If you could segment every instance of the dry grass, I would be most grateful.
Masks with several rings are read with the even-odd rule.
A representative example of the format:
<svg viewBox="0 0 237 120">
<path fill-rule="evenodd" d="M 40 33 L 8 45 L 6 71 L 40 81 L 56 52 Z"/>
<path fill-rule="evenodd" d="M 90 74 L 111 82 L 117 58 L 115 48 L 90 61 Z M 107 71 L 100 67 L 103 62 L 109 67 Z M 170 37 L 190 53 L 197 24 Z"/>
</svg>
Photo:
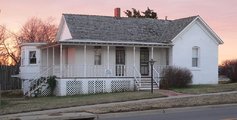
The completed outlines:
<svg viewBox="0 0 237 120">
<path fill-rule="evenodd" d="M 209 105 L 228 104 L 237 103 L 237 94 L 235 93 L 231 94 L 228 94 L 214 95 L 196 96 L 184 97 L 168 99 L 161 99 L 151 100 L 140 102 L 128 103 L 105 106 L 101 106 L 83 109 L 77 110 L 87 112 L 99 114 L 115 112 L 119 112 L 136 111 L 146 110 L 157 109 L 162 109 L 180 107 L 187 107 L 196 106 Z"/>
<path fill-rule="evenodd" d="M 135 100 L 142 99 L 165 97 L 157 93 L 152 94 L 149 92 L 140 91 L 142 92 L 133 92 L 113 93 L 102 94 L 90 95 L 81 95 L 75 96 L 55 97 L 43 97 L 26 99 L 20 98 L 22 99 L 10 98 L 5 98 L 3 99 L 4 105 L 3 104 L 1 105 L 0 114 L 14 113 L 30 111 L 41 110 L 51 109 L 56 108 L 60 108 L 76 106 L 90 105 L 104 103 L 118 102 Z"/>
<path fill-rule="evenodd" d="M 171 90 L 173 90 L 177 92 L 188 94 L 197 94 L 212 93 L 222 92 L 233 91 L 237 91 L 237 83 L 230 83 L 228 84 L 209 85 L 193 85 L 187 88 L 175 88 Z"/>
</svg>

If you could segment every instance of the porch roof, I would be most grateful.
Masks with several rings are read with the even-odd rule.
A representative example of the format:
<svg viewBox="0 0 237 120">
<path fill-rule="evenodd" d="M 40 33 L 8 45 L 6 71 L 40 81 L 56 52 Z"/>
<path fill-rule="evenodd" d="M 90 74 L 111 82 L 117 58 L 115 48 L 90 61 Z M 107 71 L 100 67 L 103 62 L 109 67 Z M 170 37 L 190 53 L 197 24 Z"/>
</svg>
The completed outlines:
<svg viewBox="0 0 237 120">
<path fill-rule="evenodd" d="M 75 40 L 69 39 L 71 40 L 62 41 L 58 41 L 53 43 L 45 44 L 38 47 L 41 48 L 46 48 L 61 45 L 59 44 L 66 45 L 84 45 L 101 46 L 129 46 L 146 47 L 152 46 L 153 47 L 162 47 L 166 48 L 174 45 L 171 43 L 155 43 L 139 42 L 132 42 L 126 41 L 128 42 L 114 41 L 110 41 L 94 40 L 81 40 L 77 39 Z"/>
</svg>

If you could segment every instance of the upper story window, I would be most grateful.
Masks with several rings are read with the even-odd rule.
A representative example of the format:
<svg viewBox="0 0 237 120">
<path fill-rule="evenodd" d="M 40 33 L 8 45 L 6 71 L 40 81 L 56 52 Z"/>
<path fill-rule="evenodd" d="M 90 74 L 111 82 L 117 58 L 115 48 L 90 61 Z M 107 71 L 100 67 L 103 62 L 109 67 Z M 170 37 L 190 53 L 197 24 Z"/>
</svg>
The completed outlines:
<svg viewBox="0 0 237 120">
<path fill-rule="evenodd" d="M 94 65 L 101 65 L 101 46 L 95 46 L 94 48 L 95 52 L 94 61 Z"/>
<path fill-rule="evenodd" d="M 200 55 L 199 48 L 200 47 L 196 47 L 196 46 L 192 48 L 192 67 L 199 67 L 199 58 L 200 60 L 199 55 L 200 57 L 199 53 Z"/>
<path fill-rule="evenodd" d="M 29 51 L 29 64 L 36 64 L 37 59 L 36 58 L 36 51 Z"/>
</svg>

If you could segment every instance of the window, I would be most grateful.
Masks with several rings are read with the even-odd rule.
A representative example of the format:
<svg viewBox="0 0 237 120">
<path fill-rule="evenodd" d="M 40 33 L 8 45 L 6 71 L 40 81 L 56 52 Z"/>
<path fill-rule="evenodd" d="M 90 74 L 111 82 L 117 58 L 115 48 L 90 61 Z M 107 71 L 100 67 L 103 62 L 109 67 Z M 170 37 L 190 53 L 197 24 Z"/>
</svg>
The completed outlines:
<svg viewBox="0 0 237 120">
<path fill-rule="evenodd" d="M 193 47 L 192 50 L 192 67 L 199 67 L 199 47 Z"/>
<path fill-rule="evenodd" d="M 94 47 L 95 51 L 94 62 L 94 65 L 101 65 L 101 46 L 96 46 Z"/>
<path fill-rule="evenodd" d="M 116 47 L 116 64 L 123 65 L 125 65 L 125 51 L 124 47 Z"/>
<path fill-rule="evenodd" d="M 29 54 L 29 63 L 32 64 L 36 64 L 36 51 L 30 51 Z"/>
<path fill-rule="evenodd" d="M 116 76 L 124 76 L 125 74 L 125 48 L 123 47 L 116 47 Z"/>
<path fill-rule="evenodd" d="M 21 64 L 23 67 L 25 60 L 25 52 L 26 51 L 22 50 L 21 57 Z"/>
</svg>

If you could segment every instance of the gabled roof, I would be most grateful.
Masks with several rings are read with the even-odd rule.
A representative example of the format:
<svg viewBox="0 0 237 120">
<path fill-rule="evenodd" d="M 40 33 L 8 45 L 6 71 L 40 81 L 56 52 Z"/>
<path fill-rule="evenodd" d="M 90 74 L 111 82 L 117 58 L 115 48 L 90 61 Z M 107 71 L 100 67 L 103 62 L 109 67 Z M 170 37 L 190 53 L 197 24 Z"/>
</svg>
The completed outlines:
<svg viewBox="0 0 237 120">
<path fill-rule="evenodd" d="M 161 37 L 159 38 L 165 42 L 170 42 L 183 30 L 195 19 L 199 16 L 192 16 L 190 17 L 184 18 L 173 20 L 168 24 Z"/>
<path fill-rule="evenodd" d="M 200 16 L 195 16 L 184 18 L 173 20 L 149 19 L 151 18 L 132 18 L 124 17 L 118 18 L 106 16 L 85 15 L 69 14 L 63 14 L 63 16 L 71 34 L 73 40 L 85 40 L 119 42 L 136 42 L 159 43 L 171 43 L 174 38 L 182 31 L 193 21 Z"/>
</svg>

